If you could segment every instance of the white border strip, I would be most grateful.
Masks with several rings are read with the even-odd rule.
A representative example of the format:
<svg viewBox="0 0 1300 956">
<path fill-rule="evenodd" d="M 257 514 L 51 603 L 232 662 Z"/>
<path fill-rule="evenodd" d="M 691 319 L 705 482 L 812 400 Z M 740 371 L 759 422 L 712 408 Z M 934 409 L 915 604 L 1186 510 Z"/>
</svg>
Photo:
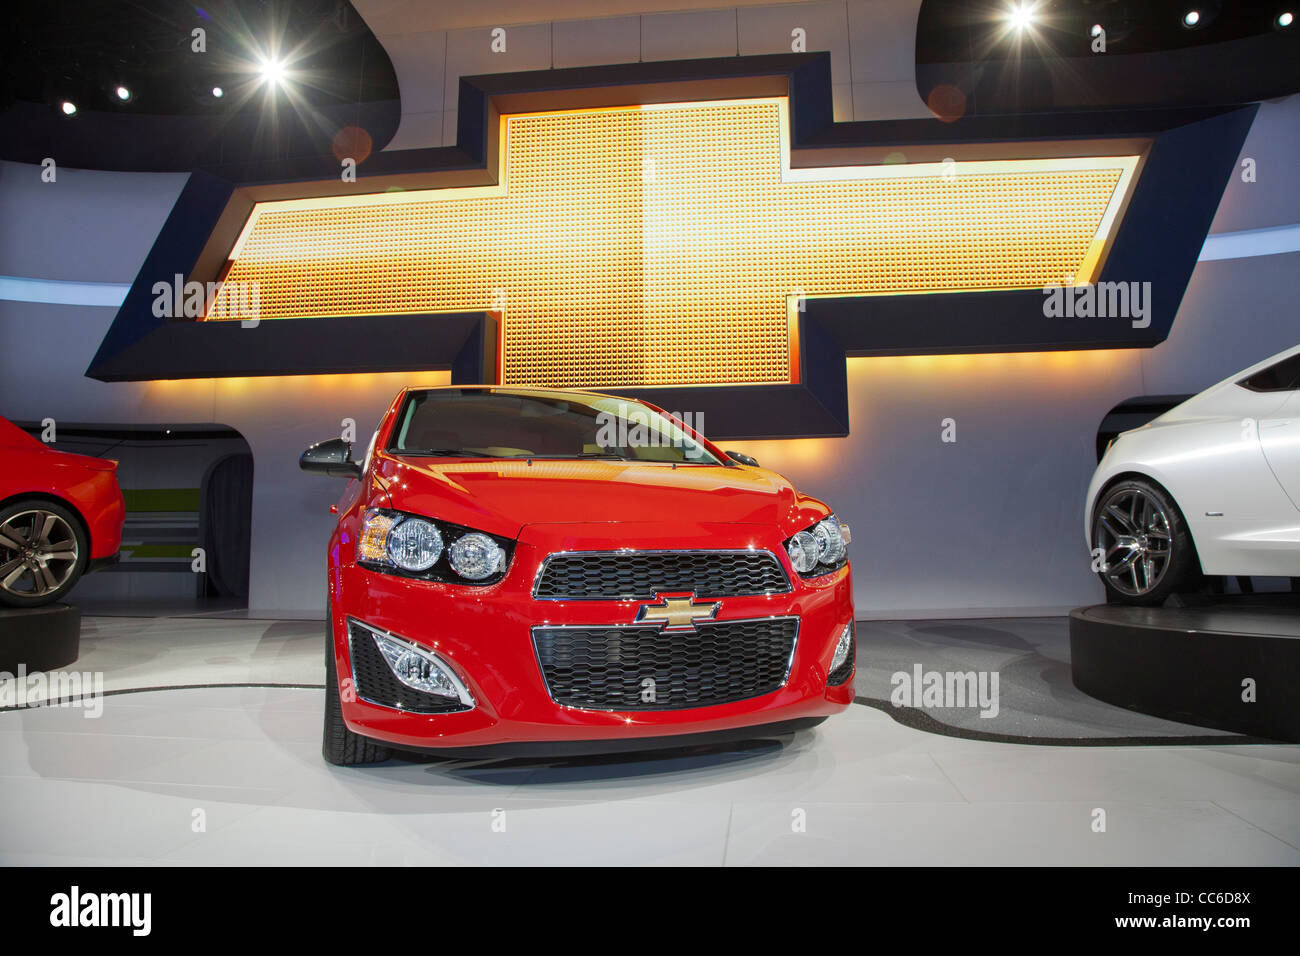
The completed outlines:
<svg viewBox="0 0 1300 956">
<path fill-rule="evenodd" d="M 90 306 L 120 307 L 130 287 L 130 283 L 85 282 L 5 276 L 0 276 L 0 300 L 39 303 Z"/>
<path fill-rule="evenodd" d="M 1300 223 L 1282 226 L 1213 234 L 1207 236 L 1199 257 L 1199 261 L 1208 261 L 1245 258 L 1300 252 Z"/>
</svg>

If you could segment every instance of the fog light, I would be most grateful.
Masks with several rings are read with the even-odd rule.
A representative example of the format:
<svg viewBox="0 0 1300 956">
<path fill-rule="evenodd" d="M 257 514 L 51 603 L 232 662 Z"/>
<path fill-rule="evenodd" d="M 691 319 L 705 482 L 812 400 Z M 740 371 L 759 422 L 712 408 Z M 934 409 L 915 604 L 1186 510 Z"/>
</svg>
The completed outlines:
<svg viewBox="0 0 1300 956">
<path fill-rule="evenodd" d="M 848 661 L 853 648 L 853 626 L 851 622 L 846 624 L 838 640 L 833 658 L 827 673 L 833 673 Z"/>
<path fill-rule="evenodd" d="M 456 676 L 450 665 L 435 653 L 403 639 L 367 627 L 386 662 L 401 683 L 417 691 L 459 701 L 467 707 L 474 707 L 474 699 L 466 687 Z"/>
</svg>

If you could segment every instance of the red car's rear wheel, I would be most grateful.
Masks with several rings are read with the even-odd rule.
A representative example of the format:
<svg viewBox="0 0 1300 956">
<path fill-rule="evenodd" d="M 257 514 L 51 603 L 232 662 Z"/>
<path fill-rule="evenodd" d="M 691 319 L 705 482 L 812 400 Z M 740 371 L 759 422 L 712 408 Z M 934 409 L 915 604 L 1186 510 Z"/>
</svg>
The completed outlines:
<svg viewBox="0 0 1300 956">
<path fill-rule="evenodd" d="M 58 601 L 70 591 L 84 571 L 89 559 L 89 540 L 80 519 L 65 507 L 43 499 L 28 499 L 11 503 L 0 510 L 0 604 L 16 607 L 35 607 Z"/>
</svg>

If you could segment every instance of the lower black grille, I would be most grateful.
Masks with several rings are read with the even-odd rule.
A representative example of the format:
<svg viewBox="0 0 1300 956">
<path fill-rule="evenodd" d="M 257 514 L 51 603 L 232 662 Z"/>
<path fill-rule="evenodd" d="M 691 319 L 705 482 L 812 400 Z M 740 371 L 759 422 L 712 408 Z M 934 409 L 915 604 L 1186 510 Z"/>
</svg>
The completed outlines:
<svg viewBox="0 0 1300 956">
<path fill-rule="evenodd" d="M 627 599 L 652 599 L 659 593 L 691 592 L 701 599 L 785 592 L 790 591 L 790 581 L 775 555 L 768 550 L 741 551 L 646 551 L 557 553 L 547 558 L 535 586 L 534 595 L 540 599 L 614 600 Z"/>
<path fill-rule="evenodd" d="M 349 647 L 356 693 L 360 699 L 376 704 L 414 713 L 431 714 L 459 712 L 467 708 L 459 701 L 416 690 L 398 680 L 377 646 L 371 633 L 355 622 L 349 622 Z"/>
<path fill-rule="evenodd" d="M 672 631 L 650 626 L 598 627 L 540 627 L 532 629 L 535 649 L 551 697 L 559 704 L 584 709 L 626 711 L 674 710 L 709 706 L 752 698 L 776 691 L 785 684 L 797 635 L 798 618 L 788 618 L 702 623 L 693 630 Z"/>
</svg>

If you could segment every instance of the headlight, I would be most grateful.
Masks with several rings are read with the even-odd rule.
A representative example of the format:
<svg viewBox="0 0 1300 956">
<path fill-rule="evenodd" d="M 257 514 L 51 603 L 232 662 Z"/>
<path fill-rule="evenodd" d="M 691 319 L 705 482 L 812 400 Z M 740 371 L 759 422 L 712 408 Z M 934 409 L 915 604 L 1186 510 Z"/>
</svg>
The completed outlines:
<svg viewBox="0 0 1300 956">
<path fill-rule="evenodd" d="M 509 540 L 436 519 L 383 509 L 371 509 L 365 513 L 358 543 L 358 562 L 368 569 L 431 580 L 465 584 L 490 584 L 499 579 L 507 568 L 513 542 Z"/>
<path fill-rule="evenodd" d="M 443 542 L 441 534 L 433 524 L 425 520 L 412 517 L 401 521 L 389 532 L 387 540 L 387 554 L 394 564 L 406 571 L 423 572 L 434 565 L 442 554 Z"/>
<path fill-rule="evenodd" d="M 806 574 L 814 569 L 817 565 L 818 545 L 814 535 L 806 530 L 794 535 L 787 544 L 787 550 L 793 565 L 799 573 Z"/>
<path fill-rule="evenodd" d="M 494 574 L 504 566 L 505 554 L 503 549 L 493 540 L 485 534 L 475 532 L 463 536 L 456 541 L 449 550 L 449 564 L 459 575 L 474 580 L 480 580 Z"/>
<path fill-rule="evenodd" d="M 837 518 L 832 515 L 815 525 L 812 530 L 812 534 L 818 545 L 818 562 L 831 565 L 838 563 L 845 555 L 846 551 L 844 540 Z"/>
<path fill-rule="evenodd" d="M 846 537 L 836 516 L 832 514 L 808 529 L 797 533 L 788 539 L 785 546 L 793 567 L 801 576 L 817 576 L 827 574 L 843 566 L 847 557 Z"/>
</svg>

